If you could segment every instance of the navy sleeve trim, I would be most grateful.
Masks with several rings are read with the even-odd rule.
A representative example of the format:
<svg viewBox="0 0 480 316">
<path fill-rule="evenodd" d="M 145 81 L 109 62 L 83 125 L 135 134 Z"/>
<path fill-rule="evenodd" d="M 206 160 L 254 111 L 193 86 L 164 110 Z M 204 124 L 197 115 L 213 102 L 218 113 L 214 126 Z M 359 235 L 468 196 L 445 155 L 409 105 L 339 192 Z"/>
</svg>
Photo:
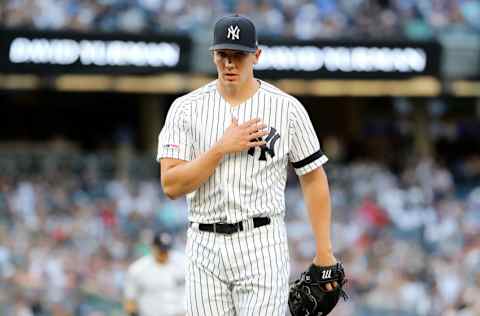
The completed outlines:
<svg viewBox="0 0 480 316">
<path fill-rule="evenodd" d="M 295 162 L 292 163 L 292 166 L 297 169 L 301 168 L 316 160 L 324 155 L 324 153 L 320 150 L 318 150 L 318 151 L 307 157 L 299 161 Z"/>
</svg>

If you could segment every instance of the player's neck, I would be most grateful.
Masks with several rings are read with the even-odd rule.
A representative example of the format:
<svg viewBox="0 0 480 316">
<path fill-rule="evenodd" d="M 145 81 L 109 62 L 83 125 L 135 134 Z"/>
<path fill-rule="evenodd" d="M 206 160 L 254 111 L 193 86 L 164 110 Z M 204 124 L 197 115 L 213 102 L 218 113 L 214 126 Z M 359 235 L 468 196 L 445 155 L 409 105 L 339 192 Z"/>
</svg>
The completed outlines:
<svg viewBox="0 0 480 316">
<path fill-rule="evenodd" d="M 236 86 L 230 86 L 222 84 L 219 80 L 217 83 L 217 88 L 219 92 L 225 100 L 232 106 L 237 106 L 250 98 L 256 93 L 260 86 L 260 82 L 253 77 L 242 85 Z"/>
</svg>

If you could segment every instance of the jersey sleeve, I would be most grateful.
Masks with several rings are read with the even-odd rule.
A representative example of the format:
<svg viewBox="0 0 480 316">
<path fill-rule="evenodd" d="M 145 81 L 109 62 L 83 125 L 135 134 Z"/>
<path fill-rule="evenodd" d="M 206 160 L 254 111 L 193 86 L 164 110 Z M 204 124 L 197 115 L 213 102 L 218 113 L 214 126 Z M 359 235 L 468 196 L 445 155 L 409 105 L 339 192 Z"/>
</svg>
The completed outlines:
<svg viewBox="0 0 480 316">
<path fill-rule="evenodd" d="M 182 99 L 177 99 L 172 105 L 168 112 L 165 123 L 159 135 L 158 139 L 157 162 L 162 158 L 171 158 L 189 161 L 193 159 L 193 147 L 191 133 L 190 115 L 189 104 L 180 100 Z"/>
<path fill-rule="evenodd" d="M 303 105 L 296 100 L 291 103 L 289 114 L 289 127 L 290 145 L 289 158 L 298 176 L 303 175 L 319 167 L 329 160 L 320 147 L 319 141 L 310 119 Z"/>
<path fill-rule="evenodd" d="M 125 299 L 136 300 L 138 299 L 139 293 L 139 288 L 137 279 L 135 275 L 135 266 L 133 265 L 128 269 L 126 274 L 124 286 L 124 295 Z"/>
</svg>

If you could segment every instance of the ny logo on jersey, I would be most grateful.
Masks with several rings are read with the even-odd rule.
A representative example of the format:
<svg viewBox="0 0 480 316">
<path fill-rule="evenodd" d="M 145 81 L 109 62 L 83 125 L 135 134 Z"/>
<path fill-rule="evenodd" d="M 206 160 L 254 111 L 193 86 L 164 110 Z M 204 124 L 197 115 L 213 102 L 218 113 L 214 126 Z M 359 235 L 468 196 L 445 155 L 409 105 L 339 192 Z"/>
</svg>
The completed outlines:
<svg viewBox="0 0 480 316">
<path fill-rule="evenodd" d="M 231 24 L 227 30 L 228 30 L 227 38 L 232 40 L 236 40 L 239 39 L 240 28 L 236 24 L 234 28 Z"/>
<path fill-rule="evenodd" d="M 260 146 L 261 153 L 260 154 L 259 160 L 265 161 L 266 159 L 266 154 L 268 153 L 272 159 L 275 155 L 274 148 L 275 144 L 280 137 L 280 136 L 276 129 L 272 127 L 271 126 L 269 134 L 265 139 L 266 144 Z M 248 150 L 248 154 L 252 156 L 254 156 L 255 152 L 255 148 L 253 147 Z M 261 140 L 263 139 L 259 138 L 255 140 L 258 141 L 263 141 Z"/>
</svg>

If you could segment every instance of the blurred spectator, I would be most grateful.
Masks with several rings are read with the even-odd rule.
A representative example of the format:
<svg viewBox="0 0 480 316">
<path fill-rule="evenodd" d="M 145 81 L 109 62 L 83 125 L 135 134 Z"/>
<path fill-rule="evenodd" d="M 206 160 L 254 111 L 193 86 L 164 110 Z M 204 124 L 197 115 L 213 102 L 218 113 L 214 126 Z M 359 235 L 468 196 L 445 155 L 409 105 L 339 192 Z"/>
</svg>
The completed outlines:
<svg viewBox="0 0 480 316">
<path fill-rule="evenodd" d="M 356 37 L 379 38 L 400 37 L 404 36 L 415 39 L 428 39 L 449 30 L 465 32 L 480 32 L 480 2 L 476 0 L 440 0 L 432 1 L 410 0 L 337 0 L 318 0 L 314 1 L 296 0 L 262 0 L 258 1 L 206 0 L 199 1 L 187 0 L 137 0 L 133 1 L 117 0 L 90 0 L 86 1 L 74 0 L 38 0 L 34 1 L 18 0 L 6 0 L 0 7 L 4 11 L 0 24 L 9 28 L 32 28 L 44 30 L 61 29 L 86 31 L 90 30 L 111 32 L 116 31 L 134 32 L 153 31 L 183 31 L 190 32 L 194 35 L 211 28 L 212 21 L 222 15 L 233 12 L 250 16 L 257 24 L 260 35 L 274 35 L 293 36 L 304 39 Z"/>
<path fill-rule="evenodd" d="M 175 247 L 183 250 L 187 216 L 185 203 L 182 199 L 171 201 L 162 196 L 157 176 L 158 167 L 151 157 L 133 155 L 127 165 L 116 164 L 112 154 L 103 152 L 84 155 L 76 151 L 59 149 L 55 151 L 11 151 L 1 156 L 0 194 L 0 304 L 7 315 L 12 312 L 23 315 L 108 315 L 114 310 L 121 312 L 120 299 L 128 265 L 135 259 L 148 253 L 151 234 L 156 229 L 169 230 L 175 237 Z M 332 228 L 335 250 L 348 268 L 348 290 L 352 299 L 334 311 L 334 315 L 462 315 L 469 316 L 478 315 L 479 305 L 477 301 L 480 278 L 480 186 L 471 186 L 467 194 L 457 194 L 455 179 L 463 179 L 446 166 L 430 158 L 410 162 L 395 173 L 382 164 L 368 160 L 345 163 L 333 161 L 326 166 L 331 182 L 332 202 L 335 220 Z M 296 181 L 289 181 L 286 193 L 287 211 L 286 215 L 292 261 L 292 278 L 303 270 L 310 262 L 315 250 L 311 230 L 306 219 L 307 213 Z M 144 166 L 140 174 L 128 164 Z M 118 165 L 131 171 L 118 173 Z"/>
</svg>

